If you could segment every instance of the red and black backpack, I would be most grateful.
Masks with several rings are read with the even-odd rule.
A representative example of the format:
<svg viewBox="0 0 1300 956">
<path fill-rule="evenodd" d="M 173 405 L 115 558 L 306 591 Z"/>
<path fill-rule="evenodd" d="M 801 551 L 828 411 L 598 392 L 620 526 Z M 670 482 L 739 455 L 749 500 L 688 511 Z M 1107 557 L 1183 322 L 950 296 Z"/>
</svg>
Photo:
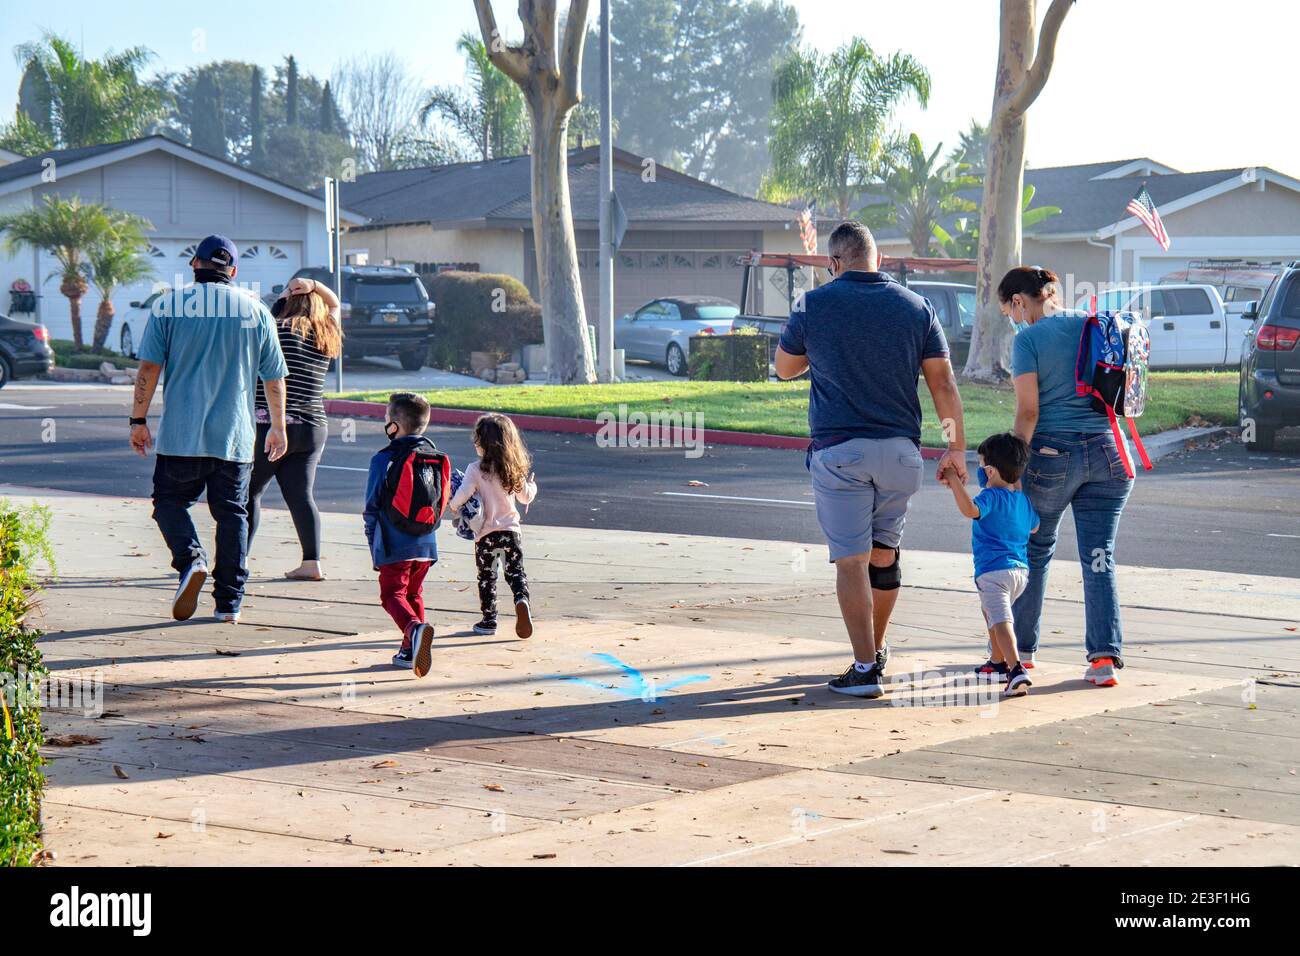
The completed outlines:
<svg viewBox="0 0 1300 956">
<path fill-rule="evenodd" d="M 438 450 L 432 441 L 423 437 L 390 462 L 381 495 L 381 507 L 397 529 L 405 533 L 418 536 L 429 534 L 437 528 L 451 495 L 450 487 L 451 465 L 450 458 Z"/>
</svg>

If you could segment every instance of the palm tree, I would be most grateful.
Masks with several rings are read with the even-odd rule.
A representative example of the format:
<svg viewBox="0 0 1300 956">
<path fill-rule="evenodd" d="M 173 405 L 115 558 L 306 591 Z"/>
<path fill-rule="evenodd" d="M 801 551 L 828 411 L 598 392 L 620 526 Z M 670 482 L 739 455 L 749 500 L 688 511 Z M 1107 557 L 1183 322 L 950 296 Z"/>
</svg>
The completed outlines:
<svg viewBox="0 0 1300 956">
<path fill-rule="evenodd" d="M 529 120 L 523 95 L 518 86 L 492 63 L 487 48 L 478 36 L 466 31 L 459 39 L 456 49 L 466 56 L 470 90 L 468 94 L 455 87 L 435 87 L 420 112 L 421 123 L 436 116 L 445 120 L 459 133 L 472 142 L 483 160 L 528 152 Z"/>
<path fill-rule="evenodd" d="M 147 245 L 144 231 L 152 229 L 152 224 L 140 217 L 125 213 L 114 211 L 109 214 L 113 227 L 112 234 L 88 250 L 86 256 L 90 269 L 91 280 L 101 295 L 91 346 L 100 351 L 105 345 L 115 314 L 112 297 L 117 288 L 150 278 L 154 269 L 143 252 Z"/>
<path fill-rule="evenodd" d="M 888 170 L 877 190 L 889 201 L 867 205 L 855 215 L 872 225 L 897 225 L 907 234 L 914 256 L 925 257 L 931 255 L 934 231 L 943 215 L 956 212 L 969 212 L 978 208 L 974 202 L 960 195 L 960 191 L 978 188 L 981 180 L 969 174 L 963 164 L 948 164 L 935 169 L 942 143 L 927 155 L 918 136 L 912 133 L 897 155 L 887 160 Z"/>
<path fill-rule="evenodd" d="M 977 220 L 972 220 L 968 217 L 960 217 L 954 221 L 955 233 L 950 233 L 937 223 L 933 227 L 934 238 L 939 242 L 945 256 L 956 258 L 974 258 L 978 250 L 979 234 L 979 225 Z M 1022 193 L 1022 231 L 1028 230 L 1047 219 L 1060 214 L 1063 210 L 1056 206 L 1045 206 L 1029 208 L 1037 189 L 1033 185 L 1026 184 Z"/>
<path fill-rule="evenodd" d="M 43 207 L 34 207 L 0 217 L 0 232 L 4 233 L 5 252 L 12 257 L 25 247 L 46 251 L 59 262 L 60 292 L 69 299 L 73 341 L 78 348 L 83 346 L 81 322 L 81 301 L 89 288 L 87 254 L 115 234 L 114 221 L 105 207 L 92 203 L 82 203 L 78 197 L 63 199 L 56 195 L 45 195 Z"/>
<path fill-rule="evenodd" d="M 98 60 L 84 60 L 73 44 L 56 34 L 48 32 L 38 42 L 21 44 L 14 50 L 29 94 L 19 110 L 29 123 L 17 122 L 6 129 L 4 138 L 37 130 L 52 147 L 73 148 L 123 140 L 141 135 L 162 112 L 162 96 L 156 88 L 140 82 L 138 74 L 153 56 L 145 47 L 133 47 L 120 52 L 110 52 Z"/>
<path fill-rule="evenodd" d="M 772 84 L 773 103 L 770 148 L 773 169 L 762 186 L 765 197 L 778 201 L 798 197 L 815 199 L 825 207 L 836 207 L 842 219 L 849 216 L 853 196 L 880 173 L 889 142 L 886 129 L 895 108 L 911 94 L 923 106 L 928 104 L 931 77 L 922 65 L 909 55 L 900 52 L 881 58 L 859 37 L 831 53 L 797 52 L 779 66 Z"/>
<path fill-rule="evenodd" d="M 959 142 L 949 155 L 950 162 L 954 164 L 965 164 L 970 174 L 981 179 L 984 174 L 989 132 L 988 127 L 972 118 L 966 130 L 959 134 Z"/>
</svg>

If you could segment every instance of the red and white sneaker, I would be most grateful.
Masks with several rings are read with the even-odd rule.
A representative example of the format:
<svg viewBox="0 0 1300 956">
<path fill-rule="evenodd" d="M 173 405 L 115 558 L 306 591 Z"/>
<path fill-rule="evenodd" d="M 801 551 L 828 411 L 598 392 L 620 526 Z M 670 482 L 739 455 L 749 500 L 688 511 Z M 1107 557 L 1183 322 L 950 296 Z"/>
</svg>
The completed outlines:
<svg viewBox="0 0 1300 956">
<path fill-rule="evenodd" d="M 1116 686 L 1115 665 L 1113 659 L 1108 657 L 1103 657 L 1092 660 L 1084 676 L 1085 680 L 1097 686 Z"/>
</svg>

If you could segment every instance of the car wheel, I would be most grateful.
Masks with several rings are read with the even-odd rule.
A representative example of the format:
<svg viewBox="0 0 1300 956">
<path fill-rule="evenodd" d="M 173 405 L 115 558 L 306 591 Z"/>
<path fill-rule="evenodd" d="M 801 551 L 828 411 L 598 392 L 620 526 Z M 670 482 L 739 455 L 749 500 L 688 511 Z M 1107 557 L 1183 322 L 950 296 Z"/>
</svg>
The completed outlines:
<svg viewBox="0 0 1300 956">
<path fill-rule="evenodd" d="M 132 331 L 129 325 L 123 324 L 120 334 L 120 351 L 123 356 L 130 358 L 136 358 Z"/>
<path fill-rule="evenodd" d="M 4 387 L 13 377 L 13 373 L 8 361 L 4 356 L 0 355 L 0 388 Z"/>
<path fill-rule="evenodd" d="M 686 361 L 684 353 L 680 346 L 675 343 L 671 343 L 668 347 L 666 355 L 666 366 L 671 375 L 682 376 L 686 374 Z"/>
<path fill-rule="evenodd" d="M 1239 423 L 1242 429 L 1243 440 L 1248 450 L 1253 451 L 1273 451 L 1275 447 L 1277 429 L 1259 425 L 1251 414 L 1247 404 L 1244 385 L 1239 388 Z"/>
<path fill-rule="evenodd" d="M 403 369 L 409 371 L 417 371 L 423 368 L 426 351 L 420 350 L 418 351 L 409 351 L 401 353 L 399 357 L 400 363 Z"/>
</svg>

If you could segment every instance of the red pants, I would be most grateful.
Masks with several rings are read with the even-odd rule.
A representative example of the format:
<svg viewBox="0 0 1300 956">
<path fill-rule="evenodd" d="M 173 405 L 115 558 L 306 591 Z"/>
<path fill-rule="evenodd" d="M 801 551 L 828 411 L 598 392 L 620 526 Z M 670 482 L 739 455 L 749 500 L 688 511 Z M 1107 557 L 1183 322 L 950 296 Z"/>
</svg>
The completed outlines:
<svg viewBox="0 0 1300 956">
<path fill-rule="evenodd" d="M 425 612 L 422 594 L 422 584 L 432 562 L 410 560 L 379 566 L 380 602 L 402 632 L 404 644 L 412 623 L 424 622 Z"/>
</svg>

